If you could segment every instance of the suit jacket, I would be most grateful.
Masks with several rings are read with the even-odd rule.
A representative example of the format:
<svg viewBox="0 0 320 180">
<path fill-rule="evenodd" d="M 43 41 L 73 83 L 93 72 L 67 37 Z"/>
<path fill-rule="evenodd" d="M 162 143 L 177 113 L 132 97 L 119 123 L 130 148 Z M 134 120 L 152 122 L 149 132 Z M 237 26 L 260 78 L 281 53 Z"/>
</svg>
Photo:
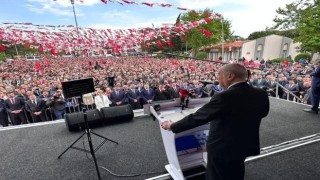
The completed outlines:
<svg viewBox="0 0 320 180">
<path fill-rule="evenodd" d="M 177 87 L 175 89 L 172 87 L 171 86 L 168 90 L 171 98 L 173 99 L 178 98 L 180 97 L 179 93 L 180 89 L 181 88 Z"/>
<path fill-rule="evenodd" d="M 111 102 L 108 97 L 107 95 L 102 95 L 102 99 L 101 96 L 97 95 L 96 97 L 95 95 L 94 101 L 96 105 L 96 108 L 99 110 L 104 107 L 109 107 L 111 103 Z"/>
<path fill-rule="evenodd" d="M 36 100 L 37 103 L 36 104 L 34 103 L 30 100 L 27 101 L 25 105 L 27 111 L 31 113 L 36 112 L 43 111 L 45 109 L 45 105 L 43 101 L 44 100 L 42 100 L 38 98 Z"/>
<path fill-rule="evenodd" d="M 134 99 L 137 99 L 139 103 L 140 95 L 140 94 L 138 90 L 139 89 L 135 89 L 133 90 L 129 89 L 127 93 L 127 96 L 129 100 L 129 103 L 134 103 Z"/>
<path fill-rule="evenodd" d="M 312 89 L 314 89 L 318 92 L 320 92 L 320 66 L 319 64 L 315 72 L 312 72 L 310 75 L 312 76 L 311 85 Z"/>
<path fill-rule="evenodd" d="M 22 98 L 16 97 L 14 98 L 15 102 L 12 104 L 9 98 L 4 101 L 7 112 L 11 113 L 11 111 L 17 110 L 21 110 L 23 111 L 25 106 L 24 105 L 24 100 Z"/>
<path fill-rule="evenodd" d="M 297 84 L 289 85 L 291 84 L 286 84 L 285 87 L 290 91 L 293 93 L 295 93 L 299 92 L 299 86 Z"/>
<path fill-rule="evenodd" d="M 174 133 L 178 133 L 210 122 L 210 130 L 207 142 L 207 150 L 212 156 L 225 158 L 226 159 L 233 160 L 253 155 L 257 155 L 260 153 L 259 130 L 261 119 L 267 115 L 269 111 L 269 99 L 267 94 L 264 90 L 253 87 L 244 82 L 241 82 L 220 93 L 215 94 L 210 101 L 194 113 L 172 124 L 171 128 Z"/>
<path fill-rule="evenodd" d="M 110 96 L 110 100 L 112 103 L 112 105 L 116 105 L 116 102 L 123 102 L 120 104 L 124 104 L 125 102 L 126 96 L 123 90 L 119 90 L 119 94 L 117 95 L 115 91 L 111 92 Z"/>
<path fill-rule="evenodd" d="M 144 103 L 147 103 L 148 100 L 152 100 L 152 102 L 155 98 L 155 94 L 153 89 L 149 88 L 149 91 L 145 89 L 142 90 L 141 94 L 142 100 L 143 98 Z"/>
<path fill-rule="evenodd" d="M 276 81 L 271 81 L 273 80 L 269 81 L 268 85 L 267 86 L 268 88 L 274 90 L 275 92 L 277 84 Z"/>
<path fill-rule="evenodd" d="M 2 118 L 6 118 L 7 116 L 6 108 L 5 107 L 5 103 L 3 99 L 0 99 L 0 120 Z"/>
<path fill-rule="evenodd" d="M 264 79 L 259 79 L 261 80 L 257 79 L 254 79 L 252 85 L 258 88 L 266 88 L 267 86 L 267 81 Z"/>
</svg>

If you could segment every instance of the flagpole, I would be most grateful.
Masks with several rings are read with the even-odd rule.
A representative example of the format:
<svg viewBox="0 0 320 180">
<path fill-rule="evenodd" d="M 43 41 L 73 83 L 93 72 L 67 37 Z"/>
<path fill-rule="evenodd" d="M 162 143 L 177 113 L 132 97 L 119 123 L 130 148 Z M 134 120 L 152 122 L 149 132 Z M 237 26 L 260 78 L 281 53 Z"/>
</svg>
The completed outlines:
<svg viewBox="0 0 320 180">
<path fill-rule="evenodd" d="M 70 0 L 71 4 L 72 4 L 74 16 L 76 27 L 76 28 L 78 39 L 80 39 L 80 37 L 78 25 L 76 14 L 74 4 L 74 0 Z M 81 47 L 79 46 L 80 53 L 83 53 L 81 51 Z"/>
<path fill-rule="evenodd" d="M 224 60 L 224 30 L 223 25 L 224 21 L 223 23 L 223 17 L 221 20 L 222 27 L 221 38 L 222 52 L 222 62 L 226 62 Z"/>
</svg>

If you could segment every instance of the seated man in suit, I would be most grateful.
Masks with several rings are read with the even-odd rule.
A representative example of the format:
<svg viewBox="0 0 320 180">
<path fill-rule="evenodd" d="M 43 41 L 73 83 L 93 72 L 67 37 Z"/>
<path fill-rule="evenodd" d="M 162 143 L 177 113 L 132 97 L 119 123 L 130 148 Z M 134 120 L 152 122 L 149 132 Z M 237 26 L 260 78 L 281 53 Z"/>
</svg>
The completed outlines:
<svg viewBox="0 0 320 180">
<path fill-rule="evenodd" d="M 26 102 L 25 107 L 26 105 L 26 110 L 30 113 L 33 120 L 33 122 L 42 122 L 47 121 L 44 110 L 45 110 L 45 105 L 43 100 L 39 98 L 38 97 L 37 99 L 35 94 L 33 94 L 29 96 L 29 100 Z"/>
<path fill-rule="evenodd" d="M 97 92 L 97 94 L 94 99 L 95 104 L 97 109 L 99 110 L 104 107 L 109 107 L 111 103 L 107 95 L 103 93 L 104 92 L 100 89 L 98 89 Z"/>
<path fill-rule="evenodd" d="M 21 98 L 15 97 L 15 96 L 14 92 L 10 92 L 8 95 L 8 99 L 6 99 L 4 103 L 5 103 L 5 107 L 10 116 L 11 119 L 13 124 L 15 125 L 26 124 L 28 123 L 26 118 L 24 110 L 25 110 L 24 100 Z"/>
<path fill-rule="evenodd" d="M 161 122 L 161 127 L 172 132 L 177 133 L 203 125 L 210 122 L 210 130 L 208 139 L 206 144 L 208 156 L 206 175 L 206 180 L 244 180 L 245 166 L 244 162 L 246 157 L 260 154 L 259 133 L 259 128 L 262 118 L 268 115 L 269 111 L 269 99 L 267 93 L 261 89 L 253 87 L 247 84 L 247 70 L 243 65 L 237 64 L 226 64 L 219 70 L 218 77 L 219 83 L 226 90 L 214 95 L 209 102 L 192 114 L 185 117 L 181 120 L 176 122 L 168 121 Z"/>
<path fill-rule="evenodd" d="M 110 95 L 110 101 L 112 102 L 112 106 L 120 106 L 125 104 L 125 97 L 126 99 L 124 91 L 119 88 L 121 87 L 120 83 L 117 83 L 115 86 L 114 90 Z"/>
</svg>

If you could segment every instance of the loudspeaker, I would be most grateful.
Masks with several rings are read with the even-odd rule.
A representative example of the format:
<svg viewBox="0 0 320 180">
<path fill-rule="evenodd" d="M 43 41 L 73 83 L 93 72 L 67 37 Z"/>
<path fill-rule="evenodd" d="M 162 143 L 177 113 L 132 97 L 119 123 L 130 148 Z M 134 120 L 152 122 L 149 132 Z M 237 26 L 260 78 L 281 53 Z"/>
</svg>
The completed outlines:
<svg viewBox="0 0 320 180">
<path fill-rule="evenodd" d="M 65 114 L 65 122 L 67 127 L 70 131 L 79 129 L 79 126 L 83 128 L 85 125 L 84 116 L 83 112 L 74 112 L 76 113 Z M 97 123 L 101 123 L 102 122 L 102 118 L 101 114 L 98 109 L 94 109 L 92 110 L 88 110 L 86 111 L 88 123 L 89 126 Z"/>
<path fill-rule="evenodd" d="M 133 111 L 130 105 L 124 105 L 122 106 L 117 106 L 101 108 L 101 112 L 103 116 L 104 120 L 104 122 L 118 122 L 129 121 L 133 119 L 134 115 Z"/>
</svg>

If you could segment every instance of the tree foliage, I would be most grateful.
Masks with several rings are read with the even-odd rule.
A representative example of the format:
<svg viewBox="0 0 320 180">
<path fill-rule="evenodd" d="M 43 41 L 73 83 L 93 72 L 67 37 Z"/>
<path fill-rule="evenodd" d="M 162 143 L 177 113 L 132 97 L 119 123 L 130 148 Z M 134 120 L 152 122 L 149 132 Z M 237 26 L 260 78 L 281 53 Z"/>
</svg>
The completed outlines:
<svg viewBox="0 0 320 180">
<path fill-rule="evenodd" d="M 5 61 L 6 60 L 6 56 L 5 52 L 0 52 L 0 61 Z"/>
<path fill-rule="evenodd" d="M 297 42 L 301 42 L 301 51 L 319 52 L 320 48 L 320 32 L 319 34 L 320 28 L 320 0 L 298 0 L 298 1 L 288 4 L 283 8 L 278 8 L 277 11 L 278 15 L 274 20 L 275 24 L 274 28 L 281 29 L 290 29 L 295 28 L 300 34 L 293 40 Z"/>
<path fill-rule="evenodd" d="M 311 59 L 311 54 L 307 53 L 301 53 L 297 55 L 294 59 L 295 62 L 297 62 L 301 59 L 306 59 L 309 63 Z"/>
<path fill-rule="evenodd" d="M 297 29 L 293 29 L 285 30 L 281 31 L 272 29 L 268 29 L 264 31 L 257 31 L 252 33 L 248 36 L 248 40 L 252 40 L 263 37 L 273 34 L 274 34 L 278 35 L 283 36 L 294 39 L 295 37 L 296 39 L 299 35 Z"/>
<path fill-rule="evenodd" d="M 201 47 L 210 45 L 215 44 L 221 42 L 222 30 L 222 22 L 220 19 L 216 19 L 206 24 L 203 24 L 197 27 L 192 29 L 188 32 L 186 34 L 186 39 L 188 46 L 192 48 L 194 51 L 198 51 Z M 182 21 L 191 22 L 199 20 L 208 17 L 208 15 L 213 14 L 213 10 L 207 9 L 203 10 L 198 13 L 193 12 L 195 11 L 190 11 L 181 15 L 181 19 Z M 232 38 L 232 34 L 230 29 L 231 27 L 231 22 L 228 20 L 224 20 L 223 23 L 224 35 L 223 39 L 228 40 Z M 203 32 L 198 31 L 201 29 L 205 29 L 212 33 L 212 36 L 205 36 Z"/>
</svg>

